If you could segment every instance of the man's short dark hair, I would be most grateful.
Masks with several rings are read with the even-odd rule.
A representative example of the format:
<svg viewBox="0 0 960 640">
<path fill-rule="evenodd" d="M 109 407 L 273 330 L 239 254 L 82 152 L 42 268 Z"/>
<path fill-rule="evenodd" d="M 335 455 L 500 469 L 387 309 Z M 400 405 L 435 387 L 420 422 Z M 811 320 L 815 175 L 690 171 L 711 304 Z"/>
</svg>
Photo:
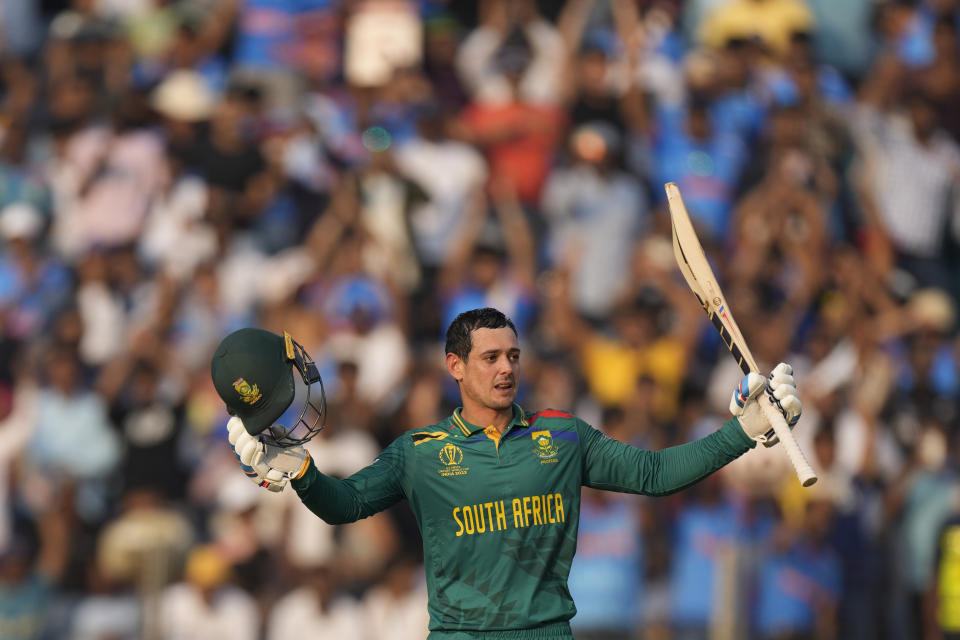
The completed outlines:
<svg viewBox="0 0 960 640">
<path fill-rule="evenodd" d="M 483 328 L 492 329 L 508 327 L 518 336 L 514 323 L 499 310 L 487 307 L 478 309 L 469 310 L 458 315 L 449 326 L 446 333 L 445 353 L 452 353 L 466 361 L 472 348 L 472 331 Z"/>
</svg>

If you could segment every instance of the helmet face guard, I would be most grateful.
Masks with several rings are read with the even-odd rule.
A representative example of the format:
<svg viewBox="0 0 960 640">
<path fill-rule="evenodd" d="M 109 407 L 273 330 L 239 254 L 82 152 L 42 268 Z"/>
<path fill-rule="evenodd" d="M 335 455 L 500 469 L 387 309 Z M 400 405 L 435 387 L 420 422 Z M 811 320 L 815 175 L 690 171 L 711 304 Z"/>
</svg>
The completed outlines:
<svg viewBox="0 0 960 640">
<path fill-rule="evenodd" d="M 305 444 L 325 427 L 326 415 L 326 398 L 322 380 L 314 361 L 300 344 L 293 340 L 289 333 L 283 332 L 285 351 L 285 357 L 300 375 L 303 382 L 303 391 L 302 405 L 296 418 L 287 419 L 289 410 L 261 434 L 265 442 L 280 447 L 291 447 Z M 300 399 L 295 396 L 292 406 Z"/>
</svg>

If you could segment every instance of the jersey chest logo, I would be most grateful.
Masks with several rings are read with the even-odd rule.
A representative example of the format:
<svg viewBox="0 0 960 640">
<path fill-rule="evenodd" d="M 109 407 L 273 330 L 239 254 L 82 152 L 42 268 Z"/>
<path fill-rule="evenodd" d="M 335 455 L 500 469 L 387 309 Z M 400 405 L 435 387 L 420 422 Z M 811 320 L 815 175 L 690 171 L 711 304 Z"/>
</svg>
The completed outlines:
<svg viewBox="0 0 960 640">
<path fill-rule="evenodd" d="M 534 455 L 541 459 L 542 464 L 558 462 L 557 457 L 559 450 L 549 430 L 541 430 L 530 433 L 535 446 L 533 450 Z"/>
<path fill-rule="evenodd" d="M 469 467 L 462 466 L 463 456 L 463 450 L 450 442 L 440 449 L 438 456 L 443 466 L 438 469 L 438 473 L 444 477 L 466 475 L 469 470 Z"/>
</svg>

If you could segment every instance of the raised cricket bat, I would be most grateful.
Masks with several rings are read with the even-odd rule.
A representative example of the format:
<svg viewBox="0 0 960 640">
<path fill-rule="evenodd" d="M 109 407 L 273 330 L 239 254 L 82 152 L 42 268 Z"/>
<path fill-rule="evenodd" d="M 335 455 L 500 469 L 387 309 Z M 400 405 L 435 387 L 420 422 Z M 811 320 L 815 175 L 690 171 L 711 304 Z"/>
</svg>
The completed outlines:
<svg viewBox="0 0 960 640">
<path fill-rule="evenodd" d="M 761 373 L 735 321 L 692 225 L 676 184 L 670 181 L 665 187 L 672 224 L 674 253 L 682 274 L 724 342 L 745 375 L 750 372 Z M 818 481 L 817 475 L 807 460 L 779 410 L 772 401 L 769 387 L 759 400 L 763 411 L 783 446 L 803 487 L 811 486 Z"/>
</svg>

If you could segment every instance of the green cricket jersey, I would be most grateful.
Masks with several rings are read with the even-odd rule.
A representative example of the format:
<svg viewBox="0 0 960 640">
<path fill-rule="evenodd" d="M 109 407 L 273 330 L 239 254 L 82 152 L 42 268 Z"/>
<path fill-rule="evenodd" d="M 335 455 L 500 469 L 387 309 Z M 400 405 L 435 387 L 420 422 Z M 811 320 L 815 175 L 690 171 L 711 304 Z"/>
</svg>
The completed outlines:
<svg viewBox="0 0 960 640">
<path fill-rule="evenodd" d="M 553 410 L 530 414 L 514 404 L 514 419 L 501 436 L 495 428 L 471 425 L 462 418 L 459 409 L 438 424 L 406 432 L 387 447 L 372 464 L 344 480 L 329 478 L 312 467 L 292 484 L 305 505 L 330 524 L 353 522 L 376 513 L 406 497 L 422 533 L 432 637 L 455 637 L 445 632 L 528 630 L 550 630 L 549 637 L 570 637 L 567 622 L 576 612 L 566 582 L 576 546 L 581 486 L 656 496 L 665 495 L 690 486 L 754 446 L 734 418 L 716 432 L 700 440 L 655 452 L 638 449 L 610 438 L 569 413 Z"/>
</svg>

